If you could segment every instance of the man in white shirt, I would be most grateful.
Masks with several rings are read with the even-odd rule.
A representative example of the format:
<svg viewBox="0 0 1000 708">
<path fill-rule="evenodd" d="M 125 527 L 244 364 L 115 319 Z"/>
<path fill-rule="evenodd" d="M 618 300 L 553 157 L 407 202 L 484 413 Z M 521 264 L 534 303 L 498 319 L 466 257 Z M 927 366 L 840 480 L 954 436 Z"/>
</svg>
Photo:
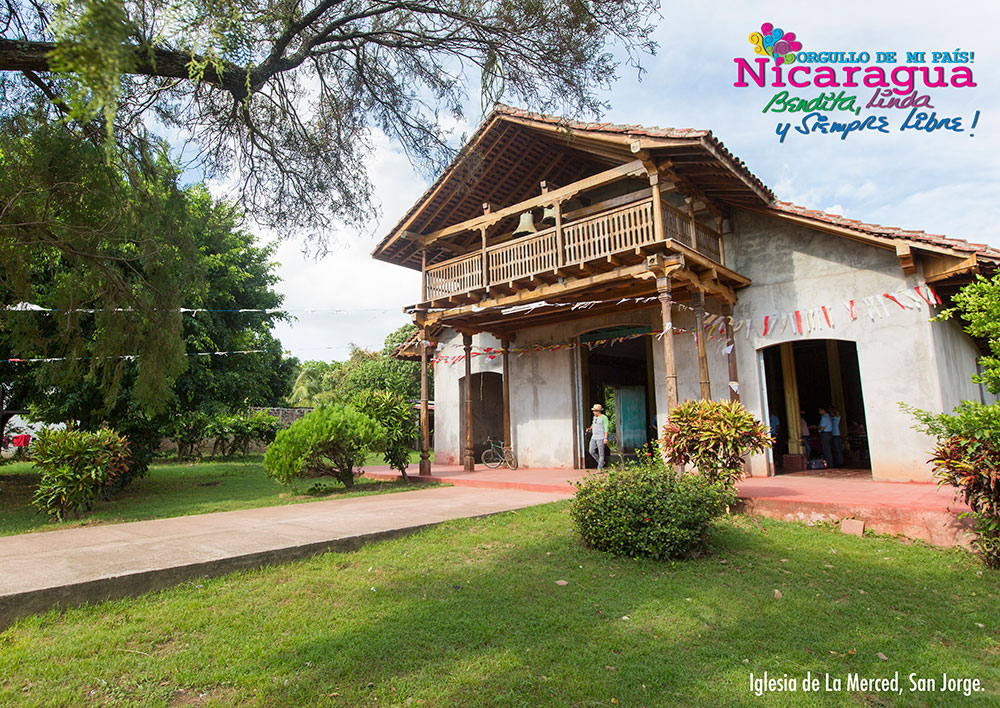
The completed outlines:
<svg viewBox="0 0 1000 708">
<path fill-rule="evenodd" d="M 605 462 L 605 449 L 608 439 L 607 418 L 603 413 L 603 406 L 600 404 L 596 404 L 591 408 L 594 415 L 592 425 L 586 429 L 591 435 L 589 447 L 589 453 L 597 462 L 599 471 L 603 470 Z"/>
<path fill-rule="evenodd" d="M 818 411 L 821 417 L 818 430 L 820 439 L 823 456 L 826 462 L 827 468 L 833 468 L 832 441 L 832 434 L 833 428 L 832 419 L 827 410 L 819 407 Z"/>
</svg>

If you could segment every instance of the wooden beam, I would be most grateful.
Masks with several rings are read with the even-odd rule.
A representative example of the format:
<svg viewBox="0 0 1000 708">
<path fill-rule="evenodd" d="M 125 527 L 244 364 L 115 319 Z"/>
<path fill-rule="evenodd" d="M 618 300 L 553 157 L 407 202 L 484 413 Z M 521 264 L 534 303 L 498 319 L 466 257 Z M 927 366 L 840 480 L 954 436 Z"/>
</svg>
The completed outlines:
<svg viewBox="0 0 1000 708">
<path fill-rule="evenodd" d="M 911 275 L 916 273 L 917 269 L 913 254 L 910 245 L 906 243 L 896 243 L 896 254 L 899 260 L 902 270 L 905 275 Z"/>
<path fill-rule="evenodd" d="M 587 189 L 629 177 L 646 175 L 645 170 L 640 160 L 635 160 L 576 182 L 566 186 L 501 209 L 491 213 L 444 228 L 424 236 L 425 245 L 451 235 L 491 225 L 503 219 L 546 204 L 558 199 L 571 197 L 578 193 Z"/>
<path fill-rule="evenodd" d="M 650 276 L 650 272 L 645 262 L 637 265 L 619 267 L 613 270 L 576 279 L 564 284 L 557 283 L 538 287 L 534 292 L 520 291 L 516 293 L 499 297 L 489 297 L 480 302 L 473 311 L 472 306 L 464 306 L 443 311 L 428 313 L 428 321 L 436 322 L 446 318 L 450 319 L 472 313 L 487 307 L 507 307 L 558 296 L 567 298 L 593 287 L 619 279 Z"/>
<path fill-rule="evenodd" d="M 973 271 L 978 271 L 978 259 L 976 253 L 966 257 L 935 255 L 922 258 L 924 280 L 930 283 L 939 282 L 960 274 L 964 274 Z"/>
</svg>

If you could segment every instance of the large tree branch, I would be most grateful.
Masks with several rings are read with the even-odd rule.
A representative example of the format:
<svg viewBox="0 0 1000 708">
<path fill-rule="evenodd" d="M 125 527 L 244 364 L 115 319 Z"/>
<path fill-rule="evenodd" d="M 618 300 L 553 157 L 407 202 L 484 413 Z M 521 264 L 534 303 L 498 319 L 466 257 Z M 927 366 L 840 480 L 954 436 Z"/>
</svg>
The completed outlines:
<svg viewBox="0 0 1000 708">
<path fill-rule="evenodd" d="M 247 92 L 245 68 L 230 64 L 217 64 L 182 51 L 159 48 L 146 49 L 137 45 L 133 48 L 134 62 L 132 74 L 167 78 L 192 79 L 191 63 L 205 64 L 200 78 L 202 82 L 224 89 L 238 99 L 246 98 Z M 0 39 L 0 71 L 51 72 L 49 56 L 57 46 L 55 42 Z"/>
</svg>

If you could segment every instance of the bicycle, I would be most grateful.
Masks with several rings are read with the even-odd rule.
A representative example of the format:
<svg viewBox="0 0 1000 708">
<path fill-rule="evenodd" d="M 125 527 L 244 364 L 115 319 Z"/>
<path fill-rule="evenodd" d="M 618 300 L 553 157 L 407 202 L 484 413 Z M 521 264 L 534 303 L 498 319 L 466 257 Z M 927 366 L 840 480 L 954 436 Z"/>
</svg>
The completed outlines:
<svg viewBox="0 0 1000 708">
<path fill-rule="evenodd" d="M 488 436 L 486 443 L 488 447 L 483 453 L 481 458 L 484 465 L 492 469 L 498 468 L 502 463 L 511 470 L 516 470 L 518 466 L 517 458 L 512 450 L 505 450 L 502 442 L 497 442 L 492 439 L 492 436 Z"/>
</svg>

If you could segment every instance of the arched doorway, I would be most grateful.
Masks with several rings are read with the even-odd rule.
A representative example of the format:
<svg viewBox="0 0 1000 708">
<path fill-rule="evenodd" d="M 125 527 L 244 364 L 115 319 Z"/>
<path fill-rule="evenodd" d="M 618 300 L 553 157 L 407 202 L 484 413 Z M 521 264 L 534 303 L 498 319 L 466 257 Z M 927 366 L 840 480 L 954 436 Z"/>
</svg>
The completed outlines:
<svg viewBox="0 0 1000 708">
<path fill-rule="evenodd" d="M 761 349 L 765 379 L 767 414 L 770 419 L 777 415 L 777 442 L 774 449 L 775 473 L 829 474 L 841 476 L 870 478 L 871 470 L 864 400 L 856 344 L 850 341 L 819 339 L 788 342 Z M 840 444 L 843 459 L 839 459 L 834 448 L 832 469 L 828 468 L 819 434 L 820 409 L 838 411 L 840 415 Z M 802 428 L 802 418 L 805 422 L 808 436 Z"/>
<path fill-rule="evenodd" d="M 583 430 L 590 425 L 590 409 L 596 403 L 602 404 L 613 425 L 614 435 L 608 446 L 630 456 L 655 435 L 652 362 L 650 337 L 644 336 L 651 330 L 646 326 L 623 326 L 594 330 L 580 336 L 581 352 L 581 369 L 580 406 Z M 579 438 L 582 444 L 581 459 L 585 468 L 596 468 L 597 463 L 586 451 L 588 437 L 582 429 Z"/>
</svg>

